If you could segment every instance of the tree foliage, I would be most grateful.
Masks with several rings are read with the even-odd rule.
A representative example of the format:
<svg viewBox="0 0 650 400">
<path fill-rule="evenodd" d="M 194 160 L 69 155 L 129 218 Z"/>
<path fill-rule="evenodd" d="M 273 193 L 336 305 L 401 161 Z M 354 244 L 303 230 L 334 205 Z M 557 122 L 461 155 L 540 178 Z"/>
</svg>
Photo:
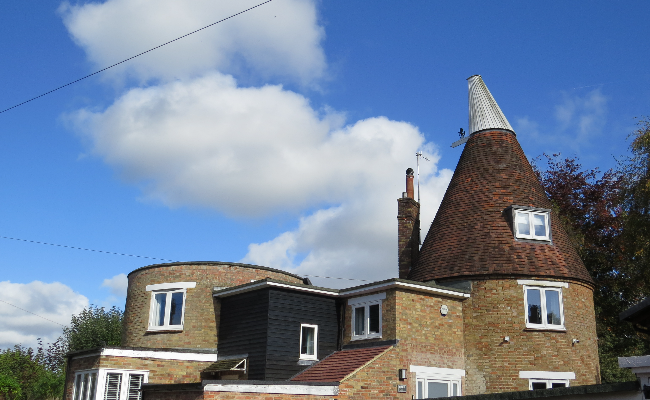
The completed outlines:
<svg viewBox="0 0 650 400">
<path fill-rule="evenodd" d="M 61 399 L 63 395 L 65 362 L 65 355 L 69 352 L 77 351 L 106 346 L 119 346 L 121 342 L 123 312 L 115 307 L 108 309 L 91 305 L 80 313 L 73 316 L 69 327 L 64 327 L 62 336 L 45 348 L 40 340 L 36 350 L 18 345 L 0 352 L 0 398 L 4 397 L 7 400 L 34 400 Z"/>
<path fill-rule="evenodd" d="M 84 309 L 80 314 L 73 316 L 69 327 L 63 328 L 64 339 L 67 345 L 67 351 L 71 352 L 76 351 L 107 346 L 119 346 L 121 343 L 123 311 L 114 306 L 107 310 L 103 307 L 91 306 Z"/>
<path fill-rule="evenodd" d="M 618 368 L 617 357 L 650 354 L 650 343 L 637 336 L 631 324 L 619 322 L 619 314 L 650 294 L 650 271 L 648 263 L 650 259 L 650 121 L 646 119 L 639 123 L 640 129 L 632 134 L 633 140 L 630 147 L 632 155 L 619 164 L 619 168 L 602 173 L 597 169 L 584 171 L 575 158 L 560 159 L 559 155 L 546 156 L 547 167 L 544 171 L 536 170 L 556 210 L 565 229 L 596 284 L 594 296 L 602 382 L 615 382 L 635 379 L 632 372 Z"/>
</svg>

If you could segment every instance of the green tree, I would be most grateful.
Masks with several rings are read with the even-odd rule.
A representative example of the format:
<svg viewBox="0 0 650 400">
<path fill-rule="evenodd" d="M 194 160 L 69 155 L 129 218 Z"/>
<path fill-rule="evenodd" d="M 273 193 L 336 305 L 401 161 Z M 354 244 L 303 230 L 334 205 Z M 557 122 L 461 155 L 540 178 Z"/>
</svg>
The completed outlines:
<svg viewBox="0 0 650 400">
<path fill-rule="evenodd" d="M 63 335 L 66 346 L 66 350 L 70 352 L 106 346 L 119 346 L 121 342 L 123 315 L 123 311 L 116 307 L 113 307 L 107 310 L 103 307 L 99 307 L 91 305 L 80 313 L 72 317 L 70 326 L 63 328 Z"/>
</svg>

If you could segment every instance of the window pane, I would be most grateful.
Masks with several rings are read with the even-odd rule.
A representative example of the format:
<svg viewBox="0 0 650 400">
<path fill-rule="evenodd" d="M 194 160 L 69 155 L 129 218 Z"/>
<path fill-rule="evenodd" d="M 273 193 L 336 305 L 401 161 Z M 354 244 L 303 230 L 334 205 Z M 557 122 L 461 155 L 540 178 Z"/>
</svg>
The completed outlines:
<svg viewBox="0 0 650 400">
<path fill-rule="evenodd" d="M 95 400 L 96 394 L 96 382 L 97 374 L 93 372 L 93 373 L 90 374 L 90 384 L 89 395 L 88 400 Z"/>
<path fill-rule="evenodd" d="M 169 325 L 181 325 L 181 321 L 183 304 L 183 292 L 176 292 L 171 294 L 170 322 Z"/>
<path fill-rule="evenodd" d="M 420 380 L 418 381 L 417 382 L 417 389 L 416 398 L 418 399 L 422 399 L 424 398 L 423 387 L 424 382 Z"/>
<path fill-rule="evenodd" d="M 566 387 L 566 383 L 564 382 L 552 382 L 552 388 Z"/>
<path fill-rule="evenodd" d="M 155 295 L 155 307 L 154 314 L 155 312 L 154 320 L 155 326 L 164 326 L 165 309 L 166 303 L 166 299 L 167 293 L 159 293 Z"/>
<path fill-rule="evenodd" d="M 144 376 L 139 374 L 133 374 L 129 376 L 129 380 L 128 395 L 127 400 L 141 400 L 141 386 Z"/>
<path fill-rule="evenodd" d="M 427 382 L 427 398 L 431 398 L 448 397 L 449 393 L 448 383 L 440 382 Z"/>
<path fill-rule="evenodd" d="M 312 356 L 316 354 L 314 352 L 315 332 L 315 328 L 311 327 L 307 327 L 303 326 L 302 328 L 301 351 L 301 355 L 308 355 Z"/>
<path fill-rule="evenodd" d="M 106 384 L 105 389 L 104 400 L 119 400 L 121 385 L 122 373 L 108 373 L 106 379 Z"/>
<path fill-rule="evenodd" d="M 541 304 L 540 289 L 527 289 L 528 318 L 528 322 L 534 324 L 542 324 L 541 311 Z"/>
<path fill-rule="evenodd" d="M 541 237 L 545 237 L 547 236 L 546 227 L 546 215 L 534 214 L 533 213 L 533 217 L 534 235 L 537 236 Z"/>
<path fill-rule="evenodd" d="M 452 392 L 452 396 L 457 396 L 459 395 L 458 390 L 458 384 L 456 383 L 451 384 L 453 385 Z"/>
<path fill-rule="evenodd" d="M 380 320 L 379 316 L 380 312 L 379 308 L 380 306 L 379 304 L 369 306 L 369 334 L 375 333 L 379 333 L 380 329 Z"/>
<path fill-rule="evenodd" d="M 516 215 L 517 231 L 518 235 L 525 235 L 529 237 L 530 233 L 529 214 L 520 212 L 517 212 Z"/>
<path fill-rule="evenodd" d="M 546 389 L 546 382 L 532 382 L 532 390 L 545 389 Z"/>
<path fill-rule="evenodd" d="M 85 375 L 84 373 L 83 384 L 83 388 L 81 396 L 81 399 L 85 400 L 86 399 L 87 399 L 89 385 L 89 381 L 90 377 L 88 373 L 86 373 Z"/>
<path fill-rule="evenodd" d="M 557 325 L 561 325 L 560 305 L 559 300 L 559 292 L 552 290 L 546 290 L 545 293 L 546 300 L 547 322 L 548 324 Z"/>
<path fill-rule="evenodd" d="M 355 320 L 354 335 L 364 335 L 365 333 L 365 307 L 357 307 L 359 308 L 355 308 L 354 312 L 355 316 Z"/>
<path fill-rule="evenodd" d="M 82 384 L 83 374 L 79 374 L 76 376 L 75 391 L 75 400 L 80 400 L 81 398 L 81 394 Z"/>
</svg>

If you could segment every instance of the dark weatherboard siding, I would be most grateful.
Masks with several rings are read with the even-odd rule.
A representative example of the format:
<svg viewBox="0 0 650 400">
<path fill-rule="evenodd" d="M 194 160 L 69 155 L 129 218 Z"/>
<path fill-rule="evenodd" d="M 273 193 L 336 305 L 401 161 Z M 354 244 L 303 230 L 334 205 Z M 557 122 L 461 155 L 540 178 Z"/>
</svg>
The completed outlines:
<svg viewBox="0 0 650 400">
<path fill-rule="evenodd" d="M 221 310 L 218 345 L 219 358 L 248 354 L 248 380 L 286 380 L 305 369 L 309 365 L 300 365 L 300 324 L 318 325 L 318 359 L 320 360 L 337 350 L 338 321 L 336 299 L 291 291 L 266 288 L 221 299 Z"/>
<path fill-rule="evenodd" d="M 269 303 L 266 366 L 265 380 L 287 380 L 307 367 L 307 365 L 299 365 L 300 347 L 300 324 L 307 324 L 318 325 L 318 359 L 320 360 L 337 350 L 338 319 L 337 314 L 336 300 L 332 298 L 285 290 L 270 289 L 269 294 Z"/>
<path fill-rule="evenodd" d="M 221 311 L 218 344 L 218 354 L 220 358 L 224 357 L 248 354 L 248 365 L 249 379 L 256 380 L 263 380 L 265 372 L 269 298 L 268 290 L 259 290 L 221 299 Z"/>
</svg>

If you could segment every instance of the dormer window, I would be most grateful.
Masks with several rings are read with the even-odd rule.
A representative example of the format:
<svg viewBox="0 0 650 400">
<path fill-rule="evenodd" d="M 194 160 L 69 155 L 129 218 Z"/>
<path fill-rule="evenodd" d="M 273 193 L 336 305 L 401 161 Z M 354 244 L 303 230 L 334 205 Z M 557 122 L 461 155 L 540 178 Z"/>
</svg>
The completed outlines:
<svg viewBox="0 0 650 400">
<path fill-rule="evenodd" d="M 523 239 L 543 241 L 550 241 L 550 210 L 513 206 L 513 226 L 514 234 L 517 239 Z"/>
</svg>

